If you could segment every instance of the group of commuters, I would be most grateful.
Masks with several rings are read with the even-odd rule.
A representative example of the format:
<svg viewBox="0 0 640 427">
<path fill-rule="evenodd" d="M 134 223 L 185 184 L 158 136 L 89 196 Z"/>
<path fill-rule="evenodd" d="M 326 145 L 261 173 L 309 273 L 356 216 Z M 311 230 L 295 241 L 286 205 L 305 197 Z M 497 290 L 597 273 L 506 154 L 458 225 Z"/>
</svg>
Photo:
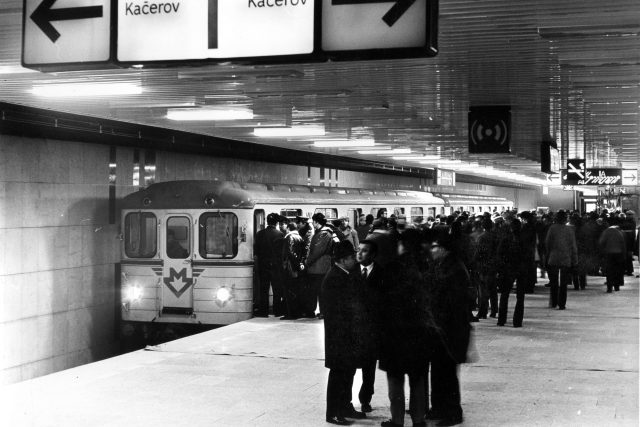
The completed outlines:
<svg viewBox="0 0 640 427">
<path fill-rule="evenodd" d="M 623 274 L 633 274 L 632 257 L 638 250 L 635 213 L 631 211 L 581 215 L 573 212 L 560 211 L 539 216 L 535 213 L 510 211 L 473 215 L 463 212 L 428 219 L 423 223 L 409 225 L 403 215 L 387 217 L 382 210 L 377 217 L 363 214 L 353 230 L 345 217 L 328 222 L 322 213 L 316 213 L 309 224 L 304 217 L 289 221 L 275 213 L 267 215 L 267 228 L 256 235 L 257 268 L 260 285 L 256 316 L 268 316 L 269 286 L 273 289 L 273 313 L 283 319 L 324 317 L 325 343 L 325 366 L 330 369 L 327 390 L 326 422 L 339 425 L 348 425 L 372 411 L 371 403 L 377 367 L 386 373 L 391 416 L 382 427 L 402 426 L 407 412 L 415 426 L 425 426 L 427 420 L 437 420 L 437 426 L 457 425 L 463 421 L 457 366 L 466 361 L 471 334 L 471 322 L 497 316 L 497 326 L 504 326 L 507 321 L 509 294 L 515 287 L 516 299 L 512 322 L 514 328 L 523 325 L 525 293 L 534 293 L 538 269 L 549 276 L 549 308 L 566 309 L 568 285 L 585 290 L 587 275 L 606 274 L 607 292 L 617 291 L 623 284 Z M 357 368 L 362 370 L 362 386 L 358 394 L 361 411 L 354 409 L 351 389 Z M 406 375 L 409 381 L 410 407 L 405 411 L 404 381 Z"/>
</svg>

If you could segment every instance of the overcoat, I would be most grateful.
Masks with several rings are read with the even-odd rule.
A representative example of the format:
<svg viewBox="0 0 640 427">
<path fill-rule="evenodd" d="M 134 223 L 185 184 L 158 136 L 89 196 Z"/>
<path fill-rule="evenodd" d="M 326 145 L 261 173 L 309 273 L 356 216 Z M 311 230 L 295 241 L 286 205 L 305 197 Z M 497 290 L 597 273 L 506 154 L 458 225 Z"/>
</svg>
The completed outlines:
<svg viewBox="0 0 640 427">
<path fill-rule="evenodd" d="M 347 273 L 336 265 L 333 265 L 326 275 L 322 283 L 324 324 L 325 366 L 330 369 L 339 369 L 344 370 L 361 368 L 364 357 L 364 351 L 363 338 L 361 334 L 364 308 L 362 302 L 358 297 L 356 278 L 354 272 Z"/>
<path fill-rule="evenodd" d="M 379 369 L 396 374 L 408 374 L 423 375 L 427 371 L 428 363 L 432 349 L 432 336 L 433 330 L 429 325 L 434 325 L 429 305 L 425 279 L 418 266 L 410 256 L 402 255 L 398 260 L 391 263 L 386 268 L 387 274 L 381 297 L 384 302 L 384 310 L 381 314 L 381 343 Z"/>
<path fill-rule="evenodd" d="M 466 291 L 470 284 L 469 275 L 462 262 L 452 254 L 448 254 L 446 257 L 434 263 L 432 272 L 431 303 L 431 308 L 437 328 L 437 337 L 444 346 L 453 360 L 457 363 L 464 363 L 466 359 L 471 330 L 468 318 L 469 307 Z"/>
</svg>

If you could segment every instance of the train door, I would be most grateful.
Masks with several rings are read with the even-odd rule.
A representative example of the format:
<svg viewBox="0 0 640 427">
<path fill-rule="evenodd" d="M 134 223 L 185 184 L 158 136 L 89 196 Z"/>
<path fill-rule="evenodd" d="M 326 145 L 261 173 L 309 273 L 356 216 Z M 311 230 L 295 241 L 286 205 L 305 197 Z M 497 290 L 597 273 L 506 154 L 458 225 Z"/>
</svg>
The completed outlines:
<svg viewBox="0 0 640 427">
<path fill-rule="evenodd" d="M 256 235 L 259 231 L 263 230 L 266 226 L 266 220 L 265 211 L 262 209 L 257 209 L 254 211 L 253 226 L 253 235 L 254 249 L 255 247 Z M 260 287 L 259 276 L 256 264 L 254 262 L 253 271 L 253 312 L 259 305 L 259 293 Z"/>
<path fill-rule="evenodd" d="M 362 209 L 360 208 L 348 208 L 348 212 L 347 215 L 349 219 L 352 230 L 359 226 L 359 218 L 362 211 Z"/>
<path fill-rule="evenodd" d="M 162 248 L 162 253 L 164 261 L 163 271 L 162 304 L 162 314 L 184 314 L 191 315 L 193 311 L 193 282 L 192 259 L 193 242 L 192 233 L 192 218 L 187 215 L 170 215 L 164 217 L 164 244 Z"/>
</svg>

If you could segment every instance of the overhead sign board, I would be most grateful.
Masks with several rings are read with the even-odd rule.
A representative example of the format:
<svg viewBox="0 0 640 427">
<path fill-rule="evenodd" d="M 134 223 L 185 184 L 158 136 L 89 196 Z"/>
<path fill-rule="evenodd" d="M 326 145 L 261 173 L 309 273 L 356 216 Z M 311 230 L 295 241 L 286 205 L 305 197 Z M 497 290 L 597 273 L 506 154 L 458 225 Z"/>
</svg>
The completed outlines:
<svg viewBox="0 0 640 427">
<path fill-rule="evenodd" d="M 634 169 L 631 169 L 627 170 L 623 170 L 622 173 L 622 185 L 625 186 L 637 186 L 639 185 L 638 176 L 638 171 Z"/>
<path fill-rule="evenodd" d="M 349 58 L 359 54 L 364 56 L 374 54 L 375 51 L 384 51 L 393 56 L 394 50 L 398 53 L 411 50 L 423 51 L 423 56 L 433 56 L 438 52 L 435 43 L 437 35 L 437 1 L 423 0 L 322 0 L 322 50 L 330 53 L 335 57 Z"/>
<path fill-rule="evenodd" d="M 95 63 L 107 63 L 111 58 L 111 0 L 25 0 L 23 14 L 23 39 L 22 62 L 25 67 L 32 68 L 37 68 L 41 65 L 53 65 Z"/>
<path fill-rule="evenodd" d="M 140 62 L 178 60 L 265 57 L 312 54 L 314 49 L 314 0 L 128 0 L 118 2 L 117 60 L 124 62 Z"/>
<path fill-rule="evenodd" d="M 23 66 L 31 68 L 59 71 L 78 68 L 104 68 L 108 66 L 155 65 L 179 61 L 191 63 L 196 61 L 258 63 L 290 61 L 325 61 L 331 59 L 377 59 L 434 56 L 437 52 L 437 0 L 24 0 Z"/>
<path fill-rule="evenodd" d="M 585 185 L 592 186 L 622 185 L 622 169 L 616 168 L 580 168 L 572 171 L 568 169 L 562 170 L 561 174 L 562 178 L 561 185 L 577 185 L 581 186 Z"/>
</svg>

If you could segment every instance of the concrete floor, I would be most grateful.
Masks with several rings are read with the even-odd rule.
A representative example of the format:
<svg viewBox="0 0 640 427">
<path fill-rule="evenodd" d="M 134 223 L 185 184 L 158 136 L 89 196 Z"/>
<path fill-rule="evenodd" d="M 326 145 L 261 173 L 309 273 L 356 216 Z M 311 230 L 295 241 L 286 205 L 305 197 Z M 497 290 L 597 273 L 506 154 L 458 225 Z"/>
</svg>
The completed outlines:
<svg viewBox="0 0 640 427">
<path fill-rule="evenodd" d="M 121 356 L 5 387 L 0 390 L 0 425 L 7 426 L 289 426 L 328 426 L 324 419 L 327 372 L 323 364 L 323 328 L 320 320 L 280 321 L 272 318 L 255 319 Z M 569 290 L 567 309 L 562 311 L 547 308 L 548 290 L 539 283 L 534 294 L 526 296 L 524 328 L 496 327 L 495 318 L 475 323 L 476 362 L 462 365 L 460 370 L 465 426 L 638 426 L 639 279 L 627 276 L 620 292 L 606 295 L 602 277 L 589 277 L 586 291 Z M 376 426 L 389 417 L 386 380 L 383 372 L 378 371 L 372 412 L 367 420 L 359 421 L 355 425 Z M 354 384 L 354 397 L 360 385 L 359 371 Z M 512 295 L 510 304 L 512 310 L 515 300 Z M 412 425 L 407 415 L 405 425 Z"/>
</svg>

